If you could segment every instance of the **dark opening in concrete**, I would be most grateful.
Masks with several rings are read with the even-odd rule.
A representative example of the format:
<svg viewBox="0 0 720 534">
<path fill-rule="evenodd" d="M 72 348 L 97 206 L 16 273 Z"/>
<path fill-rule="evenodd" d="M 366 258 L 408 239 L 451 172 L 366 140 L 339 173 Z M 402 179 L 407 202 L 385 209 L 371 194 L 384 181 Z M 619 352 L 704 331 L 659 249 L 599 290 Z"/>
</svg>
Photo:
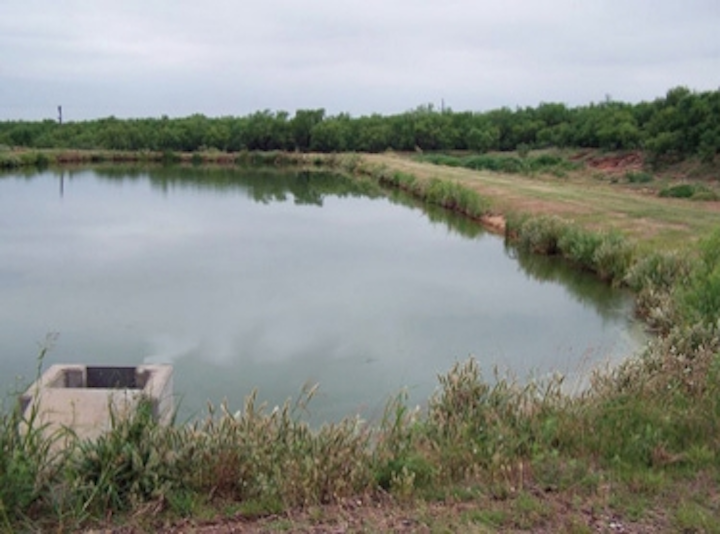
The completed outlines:
<svg viewBox="0 0 720 534">
<path fill-rule="evenodd" d="M 138 375 L 136 367 L 104 367 L 88 366 L 86 369 L 86 378 L 85 387 L 90 388 L 119 389 L 142 389 L 146 381 L 146 377 Z"/>
</svg>

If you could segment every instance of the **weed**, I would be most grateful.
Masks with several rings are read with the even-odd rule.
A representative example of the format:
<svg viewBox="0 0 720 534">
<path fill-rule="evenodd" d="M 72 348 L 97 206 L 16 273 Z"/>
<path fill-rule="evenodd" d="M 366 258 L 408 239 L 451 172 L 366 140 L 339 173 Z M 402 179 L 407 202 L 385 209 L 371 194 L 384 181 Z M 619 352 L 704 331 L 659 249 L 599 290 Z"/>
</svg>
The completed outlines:
<svg viewBox="0 0 720 534">
<path fill-rule="evenodd" d="M 40 423 L 38 403 L 31 403 L 26 407 L 17 397 L 8 413 L 0 405 L 0 525 L 4 528 L 26 517 L 34 508 L 46 508 L 52 495 L 52 488 L 59 475 L 59 468 L 63 463 L 65 456 L 63 452 L 57 452 L 54 446 L 63 437 L 61 432 L 47 432 L 45 427 Z M 41 348 L 38 358 L 36 378 L 40 378 L 43 361 L 53 342 L 50 336 Z"/>
<path fill-rule="evenodd" d="M 141 398 L 136 412 L 130 417 L 121 417 L 111 409 L 111 430 L 94 441 L 81 442 L 77 447 L 77 454 L 72 460 L 70 470 L 72 478 L 72 492 L 81 503 L 84 510 L 99 512 L 106 510 L 122 511 L 152 500 L 163 501 L 171 491 L 179 486 L 179 470 L 176 465 L 177 455 L 172 446 L 173 442 L 168 430 L 154 421 L 151 401 Z"/>
<path fill-rule="evenodd" d="M 261 500 L 279 501 L 285 506 L 330 502 L 366 488 L 372 479 L 368 446 L 369 434 L 363 431 L 360 422 L 355 419 L 347 419 L 338 424 L 326 425 L 313 433 L 309 425 L 296 417 L 297 410 L 305 404 L 313 394 L 313 390 L 293 408 L 289 402 L 267 414 L 263 406 L 256 408 L 254 393 L 247 398 L 244 409 L 232 416 L 223 405 L 221 417 L 215 419 L 211 414 L 204 422 L 196 424 L 186 440 L 196 444 L 191 461 L 192 485 L 197 492 L 206 492 L 243 500 Z"/>
<path fill-rule="evenodd" d="M 425 459 L 416 453 L 417 430 L 414 424 L 418 412 L 408 410 L 406 405 L 407 393 L 403 392 L 386 405 L 375 450 L 375 480 L 381 488 L 389 490 L 401 480 L 405 483 L 409 481 L 414 487 L 416 478 L 419 484 L 424 485 L 432 479 L 432 468 Z"/>
</svg>

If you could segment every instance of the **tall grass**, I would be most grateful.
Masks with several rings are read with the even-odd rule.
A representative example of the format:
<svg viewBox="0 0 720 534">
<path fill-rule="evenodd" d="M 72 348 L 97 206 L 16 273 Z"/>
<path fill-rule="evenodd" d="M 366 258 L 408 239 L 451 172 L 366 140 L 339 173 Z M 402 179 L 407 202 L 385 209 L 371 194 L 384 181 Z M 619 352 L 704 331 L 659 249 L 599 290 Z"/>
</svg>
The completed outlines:
<svg viewBox="0 0 720 534">
<path fill-rule="evenodd" d="M 616 231 L 596 232 L 580 228 L 556 216 L 542 216 L 538 217 L 509 217 L 506 227 L 506 234 L 509 240 L 524 251 L 548 255 L 560 255 L 581 268 L 594 272 L 602 279 L 617 284 L 622 283 L 634 259 L 634 246 L 623 235 Z"/>
<path fill-rule="evenodd" d="M 34 402 L 27 407 L 17 397 L 8 406 L 4 404 L 0 405 L 0 527 L 12 531 L 12 526 L 22 521 L 48 498 L 52 492 L 59 474 L 58 469 L 65 457 L 65 452 L 55 447 L 61 437 L 61 433 L 48 431 L 39 421 L 38 405 Z M 43 346 L 38 357 L 38 377 L 45 356 L 50 346 Z"/>
<path fill-rule="evenodd" d="M 181 487 L 182 446 L 178 450 L 174 446 L 180 443 L 174 439 L 173 431 L 158 424 L 153 419 L 152 402 L 148 399 L 141 399 L 135 412 L 128 418 L 119 416 L 111 411 L 111 431 L 94 440 L 76 442 L 71 446 L 73 450 L 66 473 L 67 486 L 71 492 L 65 497 L 74 503 L 75 508 L 96 516 L 108 511 L 120 512 L 135 508 L 146 502 L 164 500 L 172 490 Z"/>
<path fill-rule="evenodd" d="M 211 415 L 204 421 L 184 430 L 184 441 L 194 444 L 187 471 L 189 488 L 207 495 L 216 494 L 242 501 L 253 501 L 271 509 L 332 502 L 364 490 L 368 487 L 372 478 L 368 445 L 370 435 L 358 419 L 351 418 L 313 430 L 299 415 L 298 407 L 304 405 L 313 396 L 311 392 L 294 405 L 289 400 L 281 407 L 269 411 L 263 406 L 257 406 L 255 392 L 248 397 L 242 410 L 234 414 L 221 407 L 221 415 L 216 418 Z"/>
</svg>

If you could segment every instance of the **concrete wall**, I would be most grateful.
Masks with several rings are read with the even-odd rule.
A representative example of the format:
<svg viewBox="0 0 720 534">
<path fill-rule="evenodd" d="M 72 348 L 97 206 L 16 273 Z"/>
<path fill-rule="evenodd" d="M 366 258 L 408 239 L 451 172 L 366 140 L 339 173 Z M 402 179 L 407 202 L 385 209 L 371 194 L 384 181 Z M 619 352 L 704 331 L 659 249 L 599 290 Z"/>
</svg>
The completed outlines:
<svg viewBox="0 0 720 534">
<path fill-rule="evenodd" d="M 154 418 L 162 424 L 170 424 L 174 413 L 172 365 L 141 365 L 136 367 L 136 387 L 128 388 L 117 388 L 87 387 L 87 365 L 52 365 L 21 397 L 22 407 L 27 419 L 32 410 L 36 410 L 36 426 L 45 426 L 45 432 L 56 432 L 64 428 L 69 429 L 82 439 L 94 439 L 111 428 L 112 417 L 128 417 L 136 407 L 140 398 L 144 396 L 152 402 Z"/>
</svg>

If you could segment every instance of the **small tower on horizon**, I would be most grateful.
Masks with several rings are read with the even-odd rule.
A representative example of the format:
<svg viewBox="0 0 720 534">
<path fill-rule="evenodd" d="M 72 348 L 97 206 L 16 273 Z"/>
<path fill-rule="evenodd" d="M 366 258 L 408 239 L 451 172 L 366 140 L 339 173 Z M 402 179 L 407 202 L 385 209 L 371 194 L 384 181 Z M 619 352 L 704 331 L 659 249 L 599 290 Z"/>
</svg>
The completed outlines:
<svg viewBox="0 0 720 534">
<path fill-rule="evenodd" d="M 58 122 L 61 126 L 62 122 L 62 106 L 60 105 L 58 105 Z"/>
</svg>

